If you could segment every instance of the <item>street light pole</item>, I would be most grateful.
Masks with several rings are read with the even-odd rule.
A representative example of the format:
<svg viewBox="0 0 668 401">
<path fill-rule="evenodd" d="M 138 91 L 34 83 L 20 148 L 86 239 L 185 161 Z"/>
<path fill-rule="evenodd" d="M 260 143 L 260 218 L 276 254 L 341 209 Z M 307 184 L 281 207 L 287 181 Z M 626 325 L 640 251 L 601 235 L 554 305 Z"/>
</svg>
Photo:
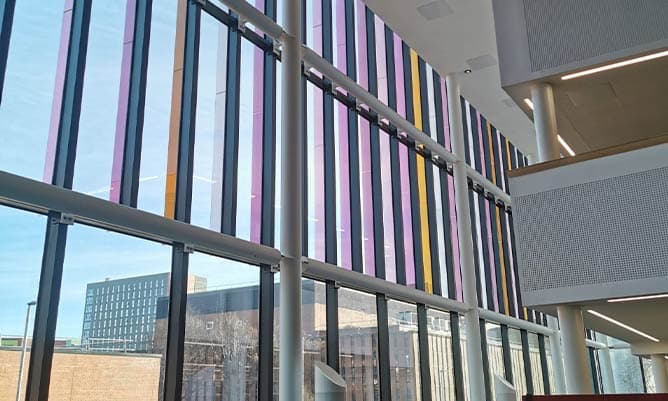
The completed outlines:
<svg viewBox="0 0 668 401">
<path fill-rule="evenodd" d="M 30 315 L 31 307 L 36 305 L 36 301 L 31 301 L 27 303 L 26 321 L 25 325 L 22 343 L 22 349 L 18 374 L 18 381 L 17 386 L 16 401 L 20 401 L 21 397 L 22 382 L 24 365 L 25 355 L 27 348 L 27 336 L 29 327 Z"/>
</svg>

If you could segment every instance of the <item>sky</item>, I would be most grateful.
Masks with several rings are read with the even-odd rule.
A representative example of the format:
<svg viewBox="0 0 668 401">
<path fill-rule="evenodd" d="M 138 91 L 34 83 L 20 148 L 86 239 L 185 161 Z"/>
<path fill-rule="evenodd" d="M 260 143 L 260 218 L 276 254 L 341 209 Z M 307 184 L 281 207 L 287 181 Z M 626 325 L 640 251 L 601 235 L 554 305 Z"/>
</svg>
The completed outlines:
<svg viewBox="0 0 668 401">
<path fill-rule="evenodd" d="M 38 9 L 35 2 L 19 1 L 16 7 L 0 115 L 0 169 L 42 181 L 50 122 L 63 12 L 63 1 L 42 2 Z M 125 5 L 122 1 L 93 1 L 73 190 L 108 199 L 111 173 L 121 68 Z M 69 228 L 56 336 L 80 338 L 81 334 L 86 284 L 103 280 L 170 271 L 171 249 L 167 246 L 78 224 Z M 176 15 L 176 0 L 154 2 L 149 55 L 144 134 L 140 175 L 139 208 L 157 214 L 163 213 Z M 0 335 L 22 335 L 27 302 L 36 299 L 46 223 L 46 217 L 0 206 L 0 278 L 0 305 Z M 213 177 L 216 83 L 219 73 L 219 46 L 226 34 L 220 35 L 220 24 L 206 14 L 202 19 L 193 201 L 193 223 L 210 229 L 211 199 L 215 183 Z M 190 272 L 207 277 L 209 289 L 258 283 L 259 268 L 195 253 L 191 258 Z M 240 157 L 238 212 L 238 237 L 249 239 L 250 234 L 250 159 Z M 252 76 L 244 75 L 242 85 L 239 155 L 249 155 L 251 150 Z M 242 47 L 242 71 L 252 71 L 253 47 L 246 42 Z"/>
</svg>

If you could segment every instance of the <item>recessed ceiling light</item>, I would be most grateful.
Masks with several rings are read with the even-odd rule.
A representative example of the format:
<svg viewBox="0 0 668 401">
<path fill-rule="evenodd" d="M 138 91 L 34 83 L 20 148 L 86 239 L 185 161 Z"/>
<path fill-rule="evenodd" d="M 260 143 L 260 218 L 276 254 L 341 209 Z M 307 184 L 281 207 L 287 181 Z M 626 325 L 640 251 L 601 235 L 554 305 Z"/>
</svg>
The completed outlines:
<svg viewBox="0 0 668 401">
<path fill-rule="evenodd" d="M 565 140 L 559 135 L 557 135 L 557 138 L 562 147 L 565 149 L 570 156 L 575 156 L 576 154 Z"/>
<path fill-rule="evenodd" d="M 630 331 L 634 333 L 650 340 L 654 342 L 660 342 L 660 340 L 650 335 L 632 327 L 616 320 L 608 316 L 598 312 L 590 309 L 588 312 L 589 313 L 616 325 Z"/>
<path fill-rule="evenodd" d="M 464 73 L 467 74 L 471 74 L 472 72 L 472 70 L 467 68 L 467 69 L 464 70 Z"/>
<path fill-rule="evenodd" d="M 656 295 L 640 296 L 634 297 L 630 297 L 613 299 L 609 299 L 607 302 L 613 303 L 634 301 L 645 300 L 664 298 L 668 298 L 668 294 L 658 294 Z"/>
<path fill-rule="evenodd" d="M 659 58 L 663 57 L 668 56 L 668 51 L 663 51 L 661 52 L 655 53 L 627 60 L 606 65 L 586 70 L 571 74 L 568 74 L 561 77 L 562 80 L 567 80 L 593 74 L 600 72 L 614 69 Z"/>
<path fill-rule="evenodd" d="M 557 138 L 562 147 L 563 147 L 570 156 L 575 156 L 576 154 L 572 149 L 568 143 L 559 135 L 557 135 Z M 532 110 L 534 110 L 534 105 L 530 98 L 524 98 L 523 100 L 526 105 Z"/>
</svg>

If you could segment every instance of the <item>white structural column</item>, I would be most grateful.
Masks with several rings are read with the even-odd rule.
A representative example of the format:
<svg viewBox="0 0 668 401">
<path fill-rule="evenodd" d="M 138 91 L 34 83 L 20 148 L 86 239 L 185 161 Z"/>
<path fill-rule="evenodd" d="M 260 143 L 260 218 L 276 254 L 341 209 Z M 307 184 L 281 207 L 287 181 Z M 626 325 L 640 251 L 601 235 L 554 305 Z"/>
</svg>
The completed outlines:
<svg viewBox="0 0 668 401">
<path fill-rule="evenodd" d="M 599 341 L 607 346 L 598 350 L 599 359 L 602 379 L 603 383 L 603 393 L 608 394 L 616 394 L 616 389 L 614 379 L 610 354 L 610 350 L 608 347 L 608 341 L 607 336 L 601 334 L 601 338 L 597 337 Z"/>
<path fill-rule="evenodd" d="M 283 0 L 284 30 L 282 53 L 282 113 L 281 117 L 282 131 L 281 164 L 282 168 L 281 215 L 281 250 L 283 258 L 280 264 L 281 279 L 280 284 L 280 344 L 279 396 L 281 400 L 303 400 L 303 356 L 301 311 L 302 235 L 302 151 L 303 147 L 301 103 L 301 33 L 301 0 Z"/>
<path fill-rule="evenodd" d="M 668 393 L 668 362 L 663 355 L 653 354 L 655 355 L 651 355 L 652 366 L 652 370 L 653 374 L 657 393 Z"/>
<path fill-rule="evenodd" d="M 565 376 L 566 392 L 570 394 L 593 394 L 593 386 L 586 348 L 583 318 L 581 309 L 577 306 L 563 305 L 557 307 L 562 342 L 563 366 Z M 547 83 L 537 83 L 532 86 L 531 95 L 534 108 L 533 113 L 536 135 L 538 162 L 542 162 L 559 159 L 560 155 L 556 118 L 556 112 L 553 91 L 551 85 Z"/>
<path fill-rule="evenodd" d="M 585 330 L 583 320 L 582 311 L 580 307 L 571 305 L 560 305 L 558 308 L 558 315 L 562 340 L 564 368 L 566 383 L 566 389 L 568 394 L 593 394 L 593 386 L 585 339 Z"/>
<path fill-rule="evenodd" d="M 561 346 L 561 340 L 559 334 L 559 327 L 557 319 L 552 316 L 547 316 L 548 328 L 553 329 L 555 334 L 550 336 L 550 348 L 552 356 L 552 363 L 554 383 L 554 389 L 552 389 L 552 394 L 565 394 L 566 388 L 564 378 L 564 373 L 563 358 Z"/>
<path fill-rule="evenodd" d="M 551 85 L 546 83 L 537 83 L 532 86 L 531 90 L 531 94 L 533 105 L 533 112 L 538 154 L 538 161 L 541 162 L 558 159 L 560 158 L 560 149 L 559 147 L 555 105 L 553 91 Z"/>
<path fill-rule="evenodd" d="M 464 301 L 470 309 L 465 315 L 466 341 L 466 350 L 468 366 L 470 400 L 482 400 L 486 398 L 481 345 L 480 326 L 476 286 L 475 269 L 469 205 L 469 192 L 466 173 L 464 137 L 460 101 L 460 90 L 456 74 L 450 74 L 446 76 L 447 92 L 447 100 L 451 142 L 454 155 L 459 159 L 453 166 L 455 201 L 458 216 L 457 225 L 459 236 L 460 258 Z"/>
</svg>

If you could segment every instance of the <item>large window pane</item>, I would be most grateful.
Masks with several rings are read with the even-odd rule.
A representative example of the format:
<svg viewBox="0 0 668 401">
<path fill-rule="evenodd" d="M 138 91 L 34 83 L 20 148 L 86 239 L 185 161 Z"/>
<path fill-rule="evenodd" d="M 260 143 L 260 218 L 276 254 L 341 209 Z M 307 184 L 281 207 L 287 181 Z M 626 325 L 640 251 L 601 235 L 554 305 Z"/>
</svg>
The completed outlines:
<svg viewBox="0 0 668 401">
<path fill-rule="evenodd" d="M 0 277 L 5 278 L 0 281 L 0 303 L 4 306 L 0 315 L 0 378 L 2 391 L 13 397 L 16 393 L 19 380 L 21 355 L 24 341 L 29 345 L 32 341 L 33 319 L 35 309 L 33 305 L 27 305 L 37 298 L 46 217 L 7 207 L 0 206 L 0 219 L 3 225 L 0 235 Z M 24 392 L 28 371 L 29 351 L 24 355 L 24 366 L 22 374 L 22 392 Z"/>
<path fill-rule="evenodd" d="M 150 37 L 146 85 L 146 94 L 142 140 L 138 201 L 138 208 L 158 214 L 163 214 L 164 210 L 168 146 L 170 122 L 170 115 L 172 103 L 172 83 L 174 76 L 174 55 L 175 49 L 177 0 L 161 0 L 159 5 L 152 8 Z"/>
<path fill-rule="evenodd" d="M 513 382 L 516 392 L 518 401 L 521 401 L 521 396 L 526 394 L 527 390 L 526 383 L 526 379 L 524 365 L 523 352 L 521 342 L 521 335 L 519 330 L 510 327 L 508 331 L 511 353 L 511 360 L 513 372 Z"/>
<path fill-rule="evenodd" d="M 428 316 L 429 324 L 428 329 L 430 356 L 431 382 L 432 394 L 432 401 L 455 401 L 454 366 L 452 346 L 452 339 L 450 314 L 434 310 L 428 310 Z"/>
<path fill-rule="evenodd" d="M 92 8 L 84 80 L 73 188 L 91 195 L 109 199 L 113 157 L 120 83 L 126 10 L 125 2 L 117 1 L 93 1 Z"/>
<path fill-rule="evenodd" d="M 389 342 L 390 346 L 390 371 L 392 400 L 397 401 L 421 400 L 420 387 L 419 365 L 420 361 L 418 338 L 417 309 L 415 305 L 394 301 L 388 301 Z M 430 349 L 434 347 L 430 337 Z M 434 322 L 433 318 L 429 320 Z"/>
<path fill-rule="evenodd" d="M 610 354 L 616 393 L 640 393 L 644 392 L 640 363 L 638 357 L 632 354 L 631 350 L 628 344 L 608 336 L 608 345 L 611 346 Z"/>
<path fill-rule="evenodd" d="M 0 169 L 39 180 L 43 178 L 52 107 L 64 4 L 61 0 L 36 3 L 29 1 L 17 1 L 16 4 L 0 111 L 0 125 L 2 129 L 0 136 Z"/>
<path fill-rule="evenodd" d="M 112 399 L 157 400 L 161 394 L 162 374 L 166 334 L 166 325 L 159 322 L 166 314 L 170 277 L 171 247 L 95 228 L 77 224 L 70 228 L 68 234 L 56 331 L 56 342 L 50 386 L 50 398 L 56 400 L 83 399 Z"/>
<path fill-rule="evenodd" d="M 304 344 L 304 373 L 305 377 L 304 390 L 304 401 L 314 401 L 314 362 L 319 361 L 326 362 L 326 303 L 325 284 L 314 280 L 302 280 L 302 317 Z"/>
<path fill-rule="evenodd" d="M 529 347 L 529 354 L 532 371 L 532 379 L 534 394 L 539 395 L 545 394 L 545 391 L 543 383 L 543 372 L 541 364 L 540 352 L 538 342 L 538 335 L 532 333 L 528 333 Z"/>
<path fill-rule="evenodd" d="M 486 327 L 489 365 L 492 394 L 495 394 L 495 375 L 505 380 L 505 370 L 503 360 L 503 350 L 500 325 L 487 322 Z"/>
<path fill-rule="evenodd" d="M 222 400 L 248 401 L 257 399 L 258 362 L 259 354 L 259 268 L 199 253 L 190 256 L 183 376 L 183 400 L 193 401 L 212 400 Z"/>
<path fill-rule="evenodd" d="M 352 290 L 341 288 L 338 295 L 340 366 L 340 373 L 347 383 L 346 396 L 346 401 L 371 401 L 379 399 L 378 365 L 377 358 L 378 349 L 377 342 L 377 323 L 376 300 L 374 296 Z"/>
</svg>

